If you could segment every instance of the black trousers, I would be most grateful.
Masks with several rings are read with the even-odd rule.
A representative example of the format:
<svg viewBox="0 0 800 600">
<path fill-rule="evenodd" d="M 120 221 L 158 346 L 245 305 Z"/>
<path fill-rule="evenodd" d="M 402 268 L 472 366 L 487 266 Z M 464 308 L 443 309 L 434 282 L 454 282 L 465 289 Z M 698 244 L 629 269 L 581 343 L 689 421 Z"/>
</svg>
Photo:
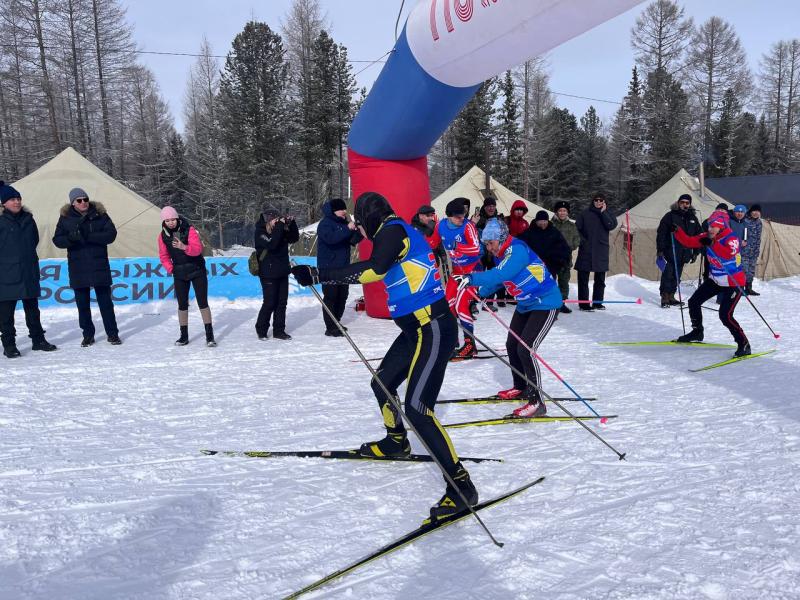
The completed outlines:
<svg viewBox="0 0 800 600">
<path fill-rule="evenodd" d="M 340 322 L 344 313 L 349 293 L 349 286 L 345 285 L 328 285 L 322 284 L 323 301 L 336 318 Z M 327 331 L 338 331 L 337 326 L 328 314 L 323 308 L 323 317 Z"/>
<path fill-rule="evenodd" d="M 119 333 L 112 299 L 110 286 L 98 286 L 94 288 L 98 306 L 100 310 L 105 332 L 107 336 L 115 336 Z M 90 302 L 90 287 L 74 289 L 75 301 L 78 309 L 79 319 L 79 325 L 83 333 L 84 337 L 94 337 L 95 333 L 95 327 L 93 323 Z"/>
<path fill-rule="evenodd" d="M 390 347 L 377 370 L 380 380 L 392 394 L 396 395 L 398 387 L 406 380 L 404 413 L 451 476 L 456 474 L 459 460 L 451 440 L 434 414 L 435 405 L 453 349 L 457 341 L 457 324 L 445 301 L 439 302 L 418 312 L 419 316 L 409 315 L 396 319 L 401 332 Z M 374 379 L 371 386 L 378 401 L 387 431 L 391 433 L 403 432 L 406 428 L 379 384 Z"/>
<path fill-rule="evenodd" d="M 18 300 L 12 300 L 8 301 L 0 301 L 0 336 L 4 348 L 15 344 L 16 332 L 14 323 L 15 319 L 15 312 Z M 26 323 L 29 333 L 29 337 L 35 342 L 44 340 L 44 331 L 41 324 L 39 307 L 38 306 L 38 298 L 22 299 Z"/>
<path fill-rule="evenodd" d="M 720 286 L 712 279 L 705 279 L 688 301 L 689 313 L 693 329 L 703 326 L 702 304 L 716 295 L 720 299 L 719 318 L 723 325 L 729 330 L 737 344 L 748 343 L 748 339 L 740 325 L 733 316 L 736 307 L 742 295 L 738 288 Z"/>
<path fill-rule="evenodd" d="M 666 261 L 666 265 L 661 275 L 659 292 L 664 293 L 668 293 L 673 294 L 677 292 L 679 280 L 685 263 L 679 260 L 677 266 L 677 278 L 676 275 L 676 266 L 671 257 L 665 257 Z"/>
<path fill-rule="evenodd" d="M 593 303 L 602 303 L 604 296 L 605 282 L 606 272 L 595 272 L 594 276 L 592 294 L 592 299 Z M 589 279 L 590 271 L 578 271 L 578 300 L 589 300 Z M 587 306 L 585 304 L 580 306 Z"/>
<path fill-rule="evenodd" d="M 263 302 L 256 323 L 256 328 L 257 334 L 261 337 L 266 336 L 272 319 L 273 327 L 273 333 L 281 333 L 285 332 L 285 325 L 289 283 L 288 282 L 288 276 L 280 278 L 272 279 L 261 277 L 260 280 L 262 288 Z"/>
<path fill-rule="evenodd" d="M 515 311 L 510 326 L 510 330 L 517 334 L 529 348 L 536 350 L 542 342 L 557 319 L 559 312 L 558 308 L 548 310 L 534 310 L 523 313 Z M 517 370 L 524 372 L 525 378 L 539 388 L 541 379 L 540 367 L 537 360 L 533 358 L 531 352 L 510 332 L 506 341 L 506 347 L 510 364 Z M 519 375 L 512 370 L 513 387 L 520 390 L 532 387 Z M 526 397 L 530 399 L 540 399 L 539 389 L 531 389 Z"/>
<path fill-rule="evenodd" d="M 207 275 L 202 275 L 190 280 L 183 280 L 178 278 L 174 278 L 174 288 L 175 294 L 178 304 L 178 309 L 184 311 L 189 309 L 189 297 L 190 287 L 194 288 L 198 308 L 203 309 L 208 307 L 208 282 Z"/>
</svg>

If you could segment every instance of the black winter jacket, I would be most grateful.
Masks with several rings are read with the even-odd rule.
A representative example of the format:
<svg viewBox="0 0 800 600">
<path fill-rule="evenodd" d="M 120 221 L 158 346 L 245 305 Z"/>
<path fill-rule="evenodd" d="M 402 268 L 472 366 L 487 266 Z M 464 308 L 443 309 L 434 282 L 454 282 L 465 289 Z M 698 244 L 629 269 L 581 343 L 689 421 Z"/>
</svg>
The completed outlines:
<svg viewBox="0 0 800 600">
<path fill-rule="evenodd" d="M 336 216 L 331 209 L 330 202 L 326 202 L 323 206 L 323 218 L 317 226 L 317 239 L 318 243 L 317 258 L 317 268 L 336 268 L 350 265 L 350 257 L 351 247 L 357 244 L 363 238 L 357 230 L 349 230 L 347 219 Z"/>
<path fill-rule="evenodd" d="M 0 207 L 0 301 L 7 301 L 34 298 L 38 298 L 40 294 L 40 277 L 38 257 L 36 249 L 39 239 L 37 226 L 31 213 L 25 207 L 16 216 Z"/>
<path fill-rule="evenodd" d="M 609 271 L 609 232 L 617 226 L 617 218 L 607 210 L 602 212 L 593 206 L 583 211 L 576 219 L 576 226 L 581 236 L 581 240 L 575 266 L 576 271 L 603 272 Z"/>
<path fill-rule="evenodd" d="M 672 225 L 680 227 L 687 235 L 693 236 L 701 234 L 703 230 L 695 209 L 690 207 L 686 212 L 679 209 L 677 203 L 671 205 L 671 210 L 663 216 L 657 229 L 656 250 L 667 260 L 673 263 L 672 236 Z M 675 239 L 675 254 L 678 261 L 685 264 L 691 260 L 696 255 L 698 251 L 683 246 Z"/>
<path fill-rule="evenodd" d="M 271 233 L 267 232 L 265 219 L 263 213 L 255 225 L 255 248 L 259 261 L 259 277 L 269 279 L 278 279 L 289 276 L 290 269 L 288 245 L 299 241 L 299 231 L 295 221 L 291 219 L 288 223 L 278 220 Z M 262 261 L 261 256 L 265 250 L 266 254 Z"/>
<path fill-rule="evenodd" d="M 53 242 L 56 247 L 67 249 L 70 286 L 76 288 L 112 286 L 112 280 L 107 248 L 116 238 L 118 232 L 101 202 L 90 202 L 88 211 L 82 215 L 70 205 L 65 205 L 61 210 L 61 214 L 54 233 Z M 78 239 L 69 239 L 70 234 L 78 231 Z"/>
<path fill-rule="evenodd" d="M 552 275 L 556 276 L 560 270 L 570 265 L 572 253 L 563 235 L 552 223 L 548 222 L 547 228 L 543 229 L 534 224 L 517 237 L 526 243 L 542 260 Z"/>
<path fill-rule="evenodd" d="M 172 272 L 173 277 L 185 281 L 190 281 L 198 277 L 202 277 L 207 276 L 207 272 L 205 259 L 202 254 L 195 256 L 188 255 L 185 250 L 178 249 L 172 246 L 173 239 L 178 239 L 184 244 L 188 244 L 191 224 L 180 216 L 176 229 L 169 229 L 162 220 L 162 230 L 161 235 L 171 259 L 173 271 Z"/>
</svg>

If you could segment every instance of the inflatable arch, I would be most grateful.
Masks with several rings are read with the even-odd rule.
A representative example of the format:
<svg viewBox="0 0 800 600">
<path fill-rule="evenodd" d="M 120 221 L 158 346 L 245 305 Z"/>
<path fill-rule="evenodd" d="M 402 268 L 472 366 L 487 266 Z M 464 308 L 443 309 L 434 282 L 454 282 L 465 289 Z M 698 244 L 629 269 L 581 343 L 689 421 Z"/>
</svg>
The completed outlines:
<svg viewBox="0 0 800 600">
<path fill-rule="evenodd" d="M 420 0 L 411 12 L 391 54 L 352 125 L 348 141 L 348 153 L 353 198 L 367 191 L 375 191 L 387 197 L 398 215 L 410 221 L 419 206 L 430 202 L 427 154 L 436 141 L 485 80 L 533 56 L 539 55 L 580 34 L 628 10 L 644 0 Z M 372 317 L 388 318 L 385 290 L 381 282 L 364 286 L 367 312 Z M 364 241 L 359 249 L 362 258 L 370 256 L 371 244 Z"/>
</svg>

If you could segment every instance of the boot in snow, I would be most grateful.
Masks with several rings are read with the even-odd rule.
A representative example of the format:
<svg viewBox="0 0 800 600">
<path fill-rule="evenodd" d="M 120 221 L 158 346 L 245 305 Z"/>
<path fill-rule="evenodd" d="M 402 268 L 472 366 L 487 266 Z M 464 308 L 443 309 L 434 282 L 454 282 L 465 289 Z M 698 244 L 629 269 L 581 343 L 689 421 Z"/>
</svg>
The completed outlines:
<svg viewBox="0 0 800 600">
<path fill-rule="evenodd" d="M 512 414 L 514 418 L 528 418 L 545 416 L 547 411 L 544 403 L 537 399 L 535 400 L 531 400 L 526 404 L 514 410 Z"/>
<path fill-rule="evenodd" d="M 207 347 L 216 347 L 217 344 L 214 338 L 213 327 L 212 323 L 205 324 L 206 343 Z"/>
<path fill-rule="evenodd" d="M 435 505 L 430 510 L 430 517 L 422 524 L 428 524 L 458 513 L 467 510 L 467 506 L 461 498 L 457 491 L 448 483 L 445 493 Z M 478 503 L 479 495 L 468 473 L 459 462 L 457 471 L 453 478 L 459 490 L 471 507 Z"/>
<path fill-rule="evenodd" d="M 408 456 L 411 452 L 411 448 L 405 430 L 397 433 L 387 433 L 386 437 L 376 442 L 370 442 L 362 444 L 359 450 L 359 455 L 367 457 L 397 457 Z"/>
<path fill-rule="evenodd" d="M 175 346 L 184 346 L 189 343 L 188 330 L 188 326 L 180 326 L 180 337 L 175 342 Z"/>
<path fill-rule="evenodd" d="M 514 399 L 522 395 L 523 391 L 519 389 L 513 387 L 508 389 L 499 391 L 497 394 L 498 397 L 502 399 Z"/>
<path fill-rule="evenodd" d="M 53 344 L 50 343 L 43 337 L 33 340 L 32 346 L 32 350 L 37 351 L 43 351 L 48 352 L 57 350 L 57 347 Z"/>
<path fill-rule="evenodd" d="M 671 306 L 670 302 L 669 293 L 663 292 L 661 294 L 661 305 L 660 303 L 661 308 L 668 308 Z"/>
<path fill-rule="evenodd" d="M 21 356 L 20 352 L 14 343 L 4 346 L 3 353 L 7 358 L 16 358 Z"/>
<path fill-rule="evenodd" d="M 684 335 L 678 337 L 675 341 L 682 343 L 695 342 L 699 342 L 703 341 L 704 337 L 704 331 L 702 325 L 697 327 L 693 327 L 691 331 Z"/>
<path fill-rule="evenodd" d="M 746 356 L 751 354 L 751 348 L 749 342 L 745 341 L 746 342 L 741 342 L 737 344 L 737 349 L 734 354 L 734 357 L 739 357 Z"/>
<path fill-rule="evenodd" d="M 457 349 L 451 359 L 453 361 L 465 360 L 477 356 L 477 350 L 474 343 L 474 339 L 470 335 L 465 335 L 465 340 L 464 345 Z"/>
</svg>

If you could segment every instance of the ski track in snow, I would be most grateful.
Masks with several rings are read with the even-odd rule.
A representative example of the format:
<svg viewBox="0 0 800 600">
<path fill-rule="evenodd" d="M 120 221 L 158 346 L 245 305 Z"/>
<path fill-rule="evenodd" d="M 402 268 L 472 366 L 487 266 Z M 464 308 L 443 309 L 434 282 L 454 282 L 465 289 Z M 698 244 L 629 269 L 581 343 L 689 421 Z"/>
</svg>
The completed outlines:
<svg viewBox="0 0 800 600">
<path fill-rule="evenodd" d="M 416 527 L 444 488 L 436 466 L 286 458 L 258 459 L 200 456 L 200 448 L 251 450 L 345 449 L 383 435 L 367 372 L 344 339 L 324 337 L 320 309 L 313 299 L 291 299 L 288 322 L 294 341 L 257 341 L 253 328 L 258 301 L 212 301 L 219 348 L 205 348 L 197 308 L 190 310 L 190 346 L 173 347 L 178 331 L 174 302 L 117 307 L 124 345 L 111 348 L 99 332 L 97 346 L 82 350 L 75 311 L 62 308 L 42 310 L 44 324 L 58 353 L 31 353 L 21 310 L 16 316 L 22 360 L 4 361 L 0 383 L 0 599 L 241 599 L 282 597 L 347 564 Z M 656 307 L 658 284 L 620 276 L 608 279 L 608 299 L 643 297 L 645 305 L 610 305 L 604 313 L 562 315 L 539 351 L 582 395 L 599 397 L 595 410 L 620 417 L 594 429 L 629 458 L 623 462 L 574 422 L 460 429 L 450 432 L 459 454 L 505 458 L 505 463 L 467 464 L 484 500 L 545 474 L 545 482 L 481 515 L 505 548 L 496 548 L 472 519 L 445 529 L 311 593 L 308 598 L 498 598 L 775 599 L 800 597 L 800 497 L 799 356 L 796 311 L 800 277 L 760 284 L 756 304 L 783 338 L 775 341 L 744 299 L 736 312 L 756 351 L 777 347 L 777 354 L 694 375 L 686 370 L 727 358 L 727 349 L 601 347 L 595 342 L 672 339 L 681 333 L 679 310 Z M 441 398 L 491 394 L 510 385 L 510 374 L 498 360 L 451 364 Z M 367 356 L 381 356 L 398 331 L 390 322 L 374 320 L 348 309 L 344 322 Z M 441 406 L 436 412 L 443 423 L 502 416 L 512 405 Z M 493 347 L 503 347 L 504 330 L 482 313 L 475 332 Z M 712 312 L 704 312 L 707 340 L 728 343 L 731 338 Z M 545 391 L 560 396 L 570 392 L 543 369 Z M 567 404 L 577 414 L 589 414 L 579 402 Z"/>
</svg>

